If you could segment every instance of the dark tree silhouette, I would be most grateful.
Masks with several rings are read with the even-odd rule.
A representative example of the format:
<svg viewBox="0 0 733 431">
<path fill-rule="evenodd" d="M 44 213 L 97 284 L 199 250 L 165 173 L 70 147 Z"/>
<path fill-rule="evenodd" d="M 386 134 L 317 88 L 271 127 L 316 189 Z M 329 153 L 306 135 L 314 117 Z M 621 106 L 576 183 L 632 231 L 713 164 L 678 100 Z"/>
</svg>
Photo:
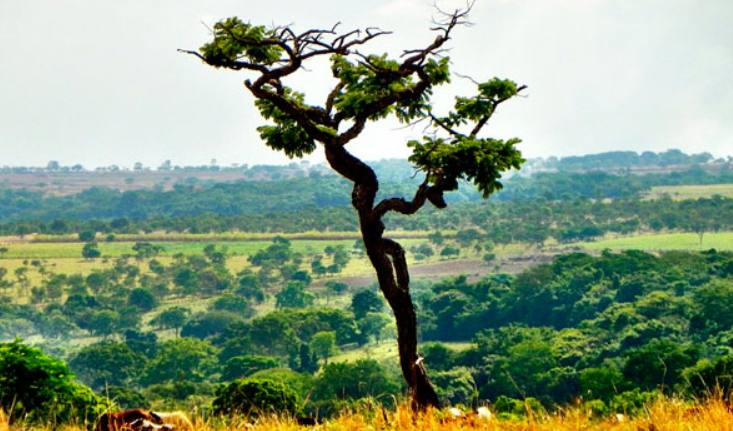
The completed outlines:
<svg viewBox="0 0 733 431">
<path fill-rule="evenodd" d="M 244 84 L 256 99 L 255 104 L 264 118 L 271 123 L 257 128 L 266 145 L 293 158 L 312 153 L 320 143 L 332 169 L 353 183 L 352 204 L 358 215 L 364 246 L 377 275 L 379 285 L 396 318 L 401 370 L 412 392 L 415 407 L 437 406 L 439 402 L 417 351 L 416 315 L 410 293 L 410 280 L 403 246 L 384 236 L 383 217 L 390 212 L 412 215 L 428 202 L 438 208 L 445 208 L 444 192 L 457 189 L 461 180 L 472 181 L 486 198 L 500 187 L 501 172 L 513 168 L 518 169 L 523 160 L 515 146 L 519 139 L 502 140 L 478 137 L 498 105 L 515 96 L 525 88 L 507 80 L 494 78 L 486 82 L 476 82 L 478 94 L 468 97 L 457 97 L 453 110 L 443 115 L 434 112 L 431 102 L 433 87 L 450 82 L 449 59 L 444 54 L 444 46 L 457 26 L 467 24 L 467 10 L 447 13 L 440 11 L 434 23 L 435 39 L 424 48 L 405 50 L 399 59 L 391 59 L 386 55 L 368 55 L 360 51 L 367 43 L 390 33 L 373 28 L 338 33 L 338 25 L 328 30 L 311 29 L 298 34 L 291 26 L 269 28 L 246 23 L 235 17 L 222 20 L 213 27 L 213 40 L 196 51 L 182 51 L 196 56 L 212 67 L 245 71 L 254 75 L 254 80 L 247 79 Z M 360 135 L 369 121 L 384 119 L 391 115 L 406 124 L 423 123 L 427 135 L 421 140 L 407 143 L 414 153 L 408 159 L 426 177 L 411 200 L 395 197 L 376 202 L 379 182 L 372 168 L 346 150 L 346 146 Z M 330 60 L 334 84 L 322 106 L 306 104 L 304 95 L 283 84 L 283 79 L 304 70 L 307 62 L 324 56 Z"/>
</svg>

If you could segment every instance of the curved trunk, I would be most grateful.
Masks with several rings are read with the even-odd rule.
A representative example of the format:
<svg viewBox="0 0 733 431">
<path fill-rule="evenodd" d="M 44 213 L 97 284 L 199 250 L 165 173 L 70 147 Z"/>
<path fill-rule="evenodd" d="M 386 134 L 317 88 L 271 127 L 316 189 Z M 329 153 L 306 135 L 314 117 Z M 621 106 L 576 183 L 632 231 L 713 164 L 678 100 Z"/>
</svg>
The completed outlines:
<svg viewBox="0 0 733 431">
<path fill-rule="evenodd" d="M 376 176 L 371 168 L 350 154 L 341 146 L 325 145 L 327 159 L 334 170 L 354 183 L 352 194 L 352 204 L 358 213 L 361 233 L 368 257 L 376 272 L 379 287 L 392 310 L 396 320 L 398 348 L 402 374 L 411 390 L 413 407 L 420 409 L 430 406 L 439 407 L 439 399 L 428 377 L 417 351 L 417 319 L 409 288 L 409 275 L 403 248 L 398 243 L 383 237 L 384 227 L 380 216 L 374 210 L 374 202 L 379 185 Z"/>
</svg>

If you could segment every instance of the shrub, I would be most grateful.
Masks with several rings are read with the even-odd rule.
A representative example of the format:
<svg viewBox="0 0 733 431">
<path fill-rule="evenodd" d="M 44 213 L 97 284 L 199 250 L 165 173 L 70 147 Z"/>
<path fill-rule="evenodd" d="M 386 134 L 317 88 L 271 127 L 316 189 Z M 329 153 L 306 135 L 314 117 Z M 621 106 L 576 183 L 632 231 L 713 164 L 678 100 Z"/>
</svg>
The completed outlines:
<svg viewBox="0 0 733 431">
<path fill-rule="evenodd" d="M 245 377 L 262 370 L 278 367 L 279 364 L 277 358 L 258 356 L 251 356 L 236 356 L 227 360 L 222 373 L 222 381 L 229 381 Z"/>
<path fill-rule="evenodd" d="M 11 419 L 25 418 L 31 422 L 40 421 L 44 422 L 65 423 L 76 421 L 83 423 L 93 422 L 106 408 L 103 400 L 92 392 L 89 388 L 78 383 L 65 364 L 44 354 L 40 349 L 23 345 L 20 339 L 7 343 L 0 343 L 0 409 L 13 413 Z"/>
<path fill-rule="evenodd" d="M 259 414 L 273 412 L 287 412 L 291 414 L 297 413 L 299 402 L 296 393 L 281 383 L 265 380 L 236 380 L 228 385 L 218 389 L 212 405 L 214 414 L 242 414 L 258 416 Z"/>
</svg>

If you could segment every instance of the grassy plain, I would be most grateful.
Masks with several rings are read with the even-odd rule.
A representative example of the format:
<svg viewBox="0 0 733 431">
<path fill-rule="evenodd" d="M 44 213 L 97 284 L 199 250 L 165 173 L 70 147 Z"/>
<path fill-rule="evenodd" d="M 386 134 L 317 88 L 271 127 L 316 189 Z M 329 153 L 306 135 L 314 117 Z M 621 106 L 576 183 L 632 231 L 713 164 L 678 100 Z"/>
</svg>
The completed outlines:
<svg viewBox="0 0 733 431">
<path fill-rule="evenodd" d="M 727 197 L 733 197 L 733 184 L 715 184 L 711 185 L 692 185 L 670 186 L 660 186 L 652 187 L 650 192 L 645 197 L 651 199 L 661 198 L 666 195 L 670 196 L 673 200 L 695 199 L 702 198 L 709 198 L 716 195 Z"/>
<path fill-rule="evenodd" d="M 616 238 L 612 238 L 591 242 L 584 242 L 569 245 L 569 247 L 575 246 L 591 250 L 599 250 L 608 249 L 616 251 L 630 249 L 648 250 L 652 251 L 659 250 L 694 250 L 699 251 L 714 248 L 718 250 L 733 250 L 733 232 L 719 232 L 717 233 L 704 233 L 702 243 L 701 243 L 698 235 L 693 233 L 677 233 L 646 235 L 637 235 L 629 237 Z"/>
</svg>

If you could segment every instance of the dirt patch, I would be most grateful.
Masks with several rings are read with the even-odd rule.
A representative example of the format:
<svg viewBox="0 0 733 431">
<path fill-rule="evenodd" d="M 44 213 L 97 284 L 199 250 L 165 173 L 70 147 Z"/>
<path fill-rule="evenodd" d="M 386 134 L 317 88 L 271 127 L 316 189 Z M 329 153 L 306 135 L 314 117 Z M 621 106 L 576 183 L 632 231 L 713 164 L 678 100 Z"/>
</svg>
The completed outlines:
<svg viewBox="0 0 733 431">
<path fill-rule="evenodd" d="M 478 259 L 461 259 L 451 260 L 434 263 L 410 266 L 410 273 L 413 280 L 421 280 L 437 281 L 447 277 L 462 275 L 466 275 L 469 282 L 475 282 L 491 274 L 501 273 L 508 274 L 517 274 L 532 266 L 550 262 L 560 253 L 552 252 L 545 253 L 535 253 L 498 260 L 489 265 Z M 342 282 L 352 287 L 361 287 L 370 285 L 376 282 L 376 277 L 371 275 L 353 276 L 334 279 L 334 281 Z"/>
</svg>

